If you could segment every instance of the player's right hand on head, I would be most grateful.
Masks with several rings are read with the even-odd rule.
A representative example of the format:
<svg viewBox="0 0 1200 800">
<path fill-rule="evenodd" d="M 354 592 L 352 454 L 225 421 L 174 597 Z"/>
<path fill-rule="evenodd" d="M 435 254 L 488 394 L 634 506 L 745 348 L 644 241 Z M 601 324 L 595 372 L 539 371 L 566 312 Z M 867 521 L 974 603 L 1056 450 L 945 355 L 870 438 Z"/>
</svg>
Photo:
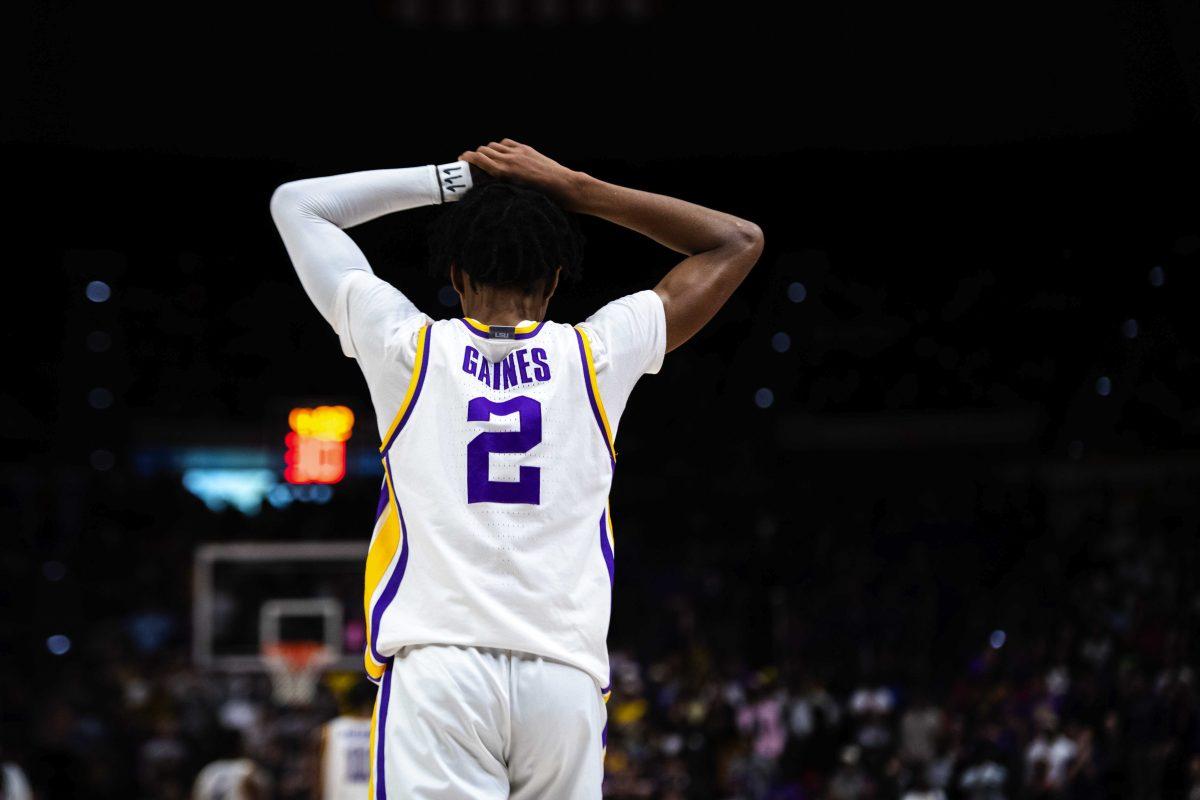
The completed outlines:
<svg viewBox="0 0 1200 800">
<path fill-rule="evenodd" d="M 491 142 L 474 150 L 465 151 L 458 157 L 494 178 L 532 187 L 546 193 L 565 207 L 571 209 L 580 173 L 569 169 L 531 147 L 507 138 L 497 142 Z"/>
</svg>

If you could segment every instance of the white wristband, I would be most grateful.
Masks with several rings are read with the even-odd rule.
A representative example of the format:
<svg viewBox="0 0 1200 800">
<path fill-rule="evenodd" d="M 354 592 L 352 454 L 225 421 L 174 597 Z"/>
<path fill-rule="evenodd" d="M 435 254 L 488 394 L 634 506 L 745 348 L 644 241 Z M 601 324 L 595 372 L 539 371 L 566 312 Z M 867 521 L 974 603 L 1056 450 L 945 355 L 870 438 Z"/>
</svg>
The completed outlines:
<svg viewBox="0 0 1200 800">
<path fill-rule="evenodd" d="M 453 202 L 461 198 L 473 185 L 468 163 L 462 160 L 436 166 L 436 176 L 438 181 L 439 193 L 441 203 Z"/>
</svg>

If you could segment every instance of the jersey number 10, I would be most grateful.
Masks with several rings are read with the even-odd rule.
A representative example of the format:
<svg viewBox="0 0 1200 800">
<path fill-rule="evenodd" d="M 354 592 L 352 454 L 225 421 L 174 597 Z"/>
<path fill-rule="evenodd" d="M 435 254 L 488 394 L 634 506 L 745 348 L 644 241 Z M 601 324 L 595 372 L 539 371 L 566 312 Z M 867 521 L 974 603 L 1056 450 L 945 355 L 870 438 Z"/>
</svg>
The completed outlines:
<svg viewBox="0 0 1200 800">
<path fill-rule="evenodd" d="M 489 477 L 490 455 L 494 453 L 526 453 L 542 441 L 542 416 L 540 403 L 531 397 L 517 396 L 502 402 L 497 402 L 485 397 L 477 397 L 468 402 L 467 421 L 489 421 L 494 416 L 519 415 L 519 425 L 516 431 L 482 432 L 469 442 L 467 449 L 467 503 L 490 502 L 517 504 L 540 504 L 540 467 L 519 466 L 519 479 L 515 481 L 493 481 Z"/>
</svg>

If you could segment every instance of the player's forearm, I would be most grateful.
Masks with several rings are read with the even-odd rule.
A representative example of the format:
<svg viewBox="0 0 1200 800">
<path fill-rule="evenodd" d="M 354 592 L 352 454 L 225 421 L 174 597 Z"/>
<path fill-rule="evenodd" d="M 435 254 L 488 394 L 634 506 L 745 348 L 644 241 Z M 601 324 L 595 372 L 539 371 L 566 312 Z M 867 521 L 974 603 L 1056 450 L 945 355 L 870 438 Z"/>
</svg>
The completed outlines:
<svg viewBox="0 0 1200 800">
<path fill-rule="evenodd" d="M 359 248 L 343 230 L 390 213 L 455 200 L 471 188 L 471 177 L 465 161 L 448 164 L 357 172 L 285 183 L 276 189 L 270 204 L 272 216 L 303 286 L 318 310 L 331 322 L 337 287 L 347 272 L 354 270 L 370 271 L 369 263 Z"/>
<path fill-rule="evenodd" d="M 349 228 L 387 214 L 455 199 L 470 188 L 470 176 L 465 162 L 454 162 L 449 164 L 363 171 L 296 181 L 284 184 L 277 189 L 272 199 L 272 213 L 309 215 L 343 228 Z"/>
<path fill-rule="evenodd" d="M 663 301 L 667 328 L 666 350 L 672 351 L 696 334 L 722 307 L 757 262 L 763 247 L 763 232 L 756 224 L 735 216 L 671 197 L 604 183 L 584 175 L 573 195 L 577 211 L 594 215 L 639 232 L 672 249 L 688 256 L 665 275 L 653 289 Z"/>
<path fill-rule="evenodd" d="M 571 210 L 595 216 L 638 232 L 675 251 L 689 256 L 722 248 L 741 247 L 762 234 L 754 224 L 732 215 L 672 197 L 608 183 L 579 172 L 570 199 L 566 204 Z"/>
</svg>

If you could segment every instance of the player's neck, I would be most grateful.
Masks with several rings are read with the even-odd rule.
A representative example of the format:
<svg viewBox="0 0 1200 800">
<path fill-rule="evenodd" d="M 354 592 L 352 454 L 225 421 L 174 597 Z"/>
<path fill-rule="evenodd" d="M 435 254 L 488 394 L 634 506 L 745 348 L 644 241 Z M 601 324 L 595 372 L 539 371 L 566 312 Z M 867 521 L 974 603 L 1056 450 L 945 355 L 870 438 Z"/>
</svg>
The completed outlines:
<svg viewBox="0 0 1200 800">
<path fill-rule="evenodd" d="M 527 295 L 521 292 L 500 292 L 490 291 L 486 293 L 472 293 L 472 296 L 464 297 L 462 305 L 464 316 L 487 325 L 514 326 L 526 320 L 540 322 L 545 316 L 548 300 L 536 292 Z"/>
</svg>

